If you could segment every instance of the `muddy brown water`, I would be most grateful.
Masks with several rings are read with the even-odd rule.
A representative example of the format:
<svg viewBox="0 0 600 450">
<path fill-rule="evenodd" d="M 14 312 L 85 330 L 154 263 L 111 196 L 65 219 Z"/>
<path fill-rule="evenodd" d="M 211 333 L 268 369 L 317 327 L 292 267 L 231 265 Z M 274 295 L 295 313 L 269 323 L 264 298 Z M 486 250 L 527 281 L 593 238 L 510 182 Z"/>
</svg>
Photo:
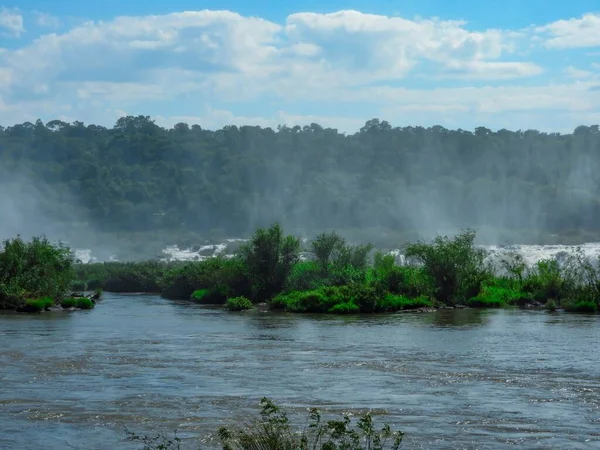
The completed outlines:
<svg viewBox="0 0 600 450">
<path fill-rule="evenodd" d="M 257 412 L 260 397 L 268 396 L 294 413 L 316 405 L 333 414 L 371 408 L 378 418 L 407 432 L 404 449 L 482 449 L 513 448 L 600 449 L 600 316 L 513 310 L 463 310 L 432 313 L 342 317 L 298 315 L 264 312 L 228 313 L 220 309 L 164 300 L 156 296 L 108 294 L 94 311 L 29 315 L 0 313 L 0 449 L 139 449 L 125 439 L 124 428 L 143 433 L 178 430 L 181 437 L 206 440 L 200 448 L 215 448 L 211 435 L 223 421 L 239 420 Z"/>
</svg>

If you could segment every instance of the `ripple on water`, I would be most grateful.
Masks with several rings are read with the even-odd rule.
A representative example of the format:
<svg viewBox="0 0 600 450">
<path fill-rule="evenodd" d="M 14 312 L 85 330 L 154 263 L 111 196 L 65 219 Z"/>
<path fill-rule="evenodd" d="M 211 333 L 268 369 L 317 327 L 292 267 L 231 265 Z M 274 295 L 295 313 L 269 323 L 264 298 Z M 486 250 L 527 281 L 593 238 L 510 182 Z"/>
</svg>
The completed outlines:
<svg viewBox="0 0 600 450">
<path fill-rule="evenodd" d="M 142 295 L 126 296 L 108 295 L 99 307 L 90 314 L 25 316 L 0 314 L 0 384 L 0 448 L 38 449 L 89 448 L 132 448 L 124 440 L 123 426 L 142 432 L 181 430 L 184 437 L 203 436 L 210 446 L 217 426 L 227 420 L 244 420 L 257 411 L 260 398 L 267 395 L 290 409 L 293 418 L 303 418 L 308 406 L 319 406 L 332 415 L 369 409 L 407 432 L 406 449 L 498 448 L 504 445 L 525 448 L 600 448 L 600 372 L 596 349 L 600 331 L 598 317 L 518 311 L 441 311 L 435 314 L 342 317 L 260 313 L 228 314 L 218 309 Z"/>
</svg>

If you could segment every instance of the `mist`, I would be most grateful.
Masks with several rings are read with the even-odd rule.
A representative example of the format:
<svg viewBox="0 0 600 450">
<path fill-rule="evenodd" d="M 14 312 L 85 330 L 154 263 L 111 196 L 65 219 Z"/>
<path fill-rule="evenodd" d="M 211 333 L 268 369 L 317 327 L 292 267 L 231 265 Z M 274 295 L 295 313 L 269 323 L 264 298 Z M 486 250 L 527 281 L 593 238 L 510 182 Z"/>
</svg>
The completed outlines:
<svg viewBox="0 0 600 450">
<path fill-rule="evenodd" d="M 224 238 L 247 238 L 257 228 L 280 222 L 287 232 L 309 238 L 322 231 L 336 230 L 352 243 L 371 242 L 379 248 L 395 248 L 418 239 L 429 239 L 438 234 L 451 235 L 466 227 L 477 230 L 479 244 L 583 243 L 600 239 L 600 205 L 597 194 L 600 183 L 600 162 L 597 158 L 600 136 L 597 126 L 577 128 L 572 134 L 542 133 L 535 131 L 448 130 L 442 127 L 395 127 L 378 119 L 368 120 L 358 133 L 349 135 L 315 124 L 274 129 L 251 126 L 229 126 L 214 131 L 179 123 L 170 129 L 159 127 L 148 116 L 122 117 L 112 128 L 58 121 L 19 124 L 0 130 L 0 206 L 2 210 L 1 237 L 45 235 L 52 240 L 63 240 L 78 248 L 93 248 L 97 258 L 141 259 L 156 256 L 168 245 L 188 246 L 208 244 Z"/>
</svg>

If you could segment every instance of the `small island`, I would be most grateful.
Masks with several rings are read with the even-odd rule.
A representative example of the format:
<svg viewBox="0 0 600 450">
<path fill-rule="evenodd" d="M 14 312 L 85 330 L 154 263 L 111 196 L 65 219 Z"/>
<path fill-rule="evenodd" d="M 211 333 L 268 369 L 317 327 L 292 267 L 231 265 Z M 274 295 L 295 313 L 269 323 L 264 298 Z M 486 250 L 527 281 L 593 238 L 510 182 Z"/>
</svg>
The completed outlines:
<svg viewBox="0 0 600 450">
<path fill-rule="evenodd" d="M 93 309 L 97 301 L 101 296 L 101 290 L 97 290 L 90 294 L 77 293 L 72 291 L 72 287 L 75 273 L 74 268 L 74 259 L 70 250 L 61 244 L 52 244 L 44 237 L 35 237 L 29 243 L 19 237 L 3 242 L 0 248 L 0 309 L 11 309 L 18 312 L 37 313 L 47 311 L 68 311 Z"/>
<path fill-rule="evenodd" d="M 507 254 L 501 261 L 491 261 L 487 250 L 475 244 L 476 232 L 468 229 L 452 237 L 439 236 L 430 241 L 421 241 L 406 246 L 404 250 L 405 259 L 400 261 L 392 254 L 375 251 L 372 244 L 351 245 L 336 232 L 321 233 L 306 243 L 296 236 L 286 235 L 278 223 L 270 227 L 257 230 L 249 241 L 232 257 L 216 256 L 203 261 L 171 262 L 150 261 L 140 262 L 111 262 L 74 265 L 75 280 L 71 286 L 80 290 L 101 289 L 108 292 L 134 292 L 157 293 L 168 299 L 188 300 L 207 305 L 222 305 L 230 311 L 243 311 L 261 305 L 277 312 L 342 314 L 414 312 L 428 312 L 443 308 L 487 308 L 510 307 L 562 309 L 568 312 L 598 312 L 600 297 L 600 270 L 579 251 L 569 255 L 559 263 L 555 260 L 542 260 L 529 268 L 518 253 Z"/>
</svg>

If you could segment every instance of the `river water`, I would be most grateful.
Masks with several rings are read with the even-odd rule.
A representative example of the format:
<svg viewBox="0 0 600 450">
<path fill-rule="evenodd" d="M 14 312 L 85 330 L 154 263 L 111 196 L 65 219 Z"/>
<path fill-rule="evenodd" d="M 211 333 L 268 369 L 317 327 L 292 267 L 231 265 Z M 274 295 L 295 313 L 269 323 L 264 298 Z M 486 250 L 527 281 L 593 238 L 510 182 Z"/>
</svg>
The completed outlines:
<svg viewBox="0 0 600 450">
<path fill-rule="evenodd" d="M 600 449 L 600 316 L 593 316 L 513 310 L 465 310 L 420 314 L 348 317 L 295 315 L 265 312 L 229 313 L 184 302 L 167 301 L 155 296 L 107 294 L 94 311 L 32 315 L 0 314 L 0 449 L 140 449 L 125 440 L 124 428 L 145 433 L 177 430 L 185 438 L 199 435 L 210 442 L 208 435 L 224 420 L 238 420 L 258 411 L 258 400 L 266 395 L 294 413 L 317 405 L 334 414 L 365 408 L 373 408 L 379 422 L 386 421 L 407 433 L 404 449 L 476 449 L 517 448 Z"/>
</svg>

